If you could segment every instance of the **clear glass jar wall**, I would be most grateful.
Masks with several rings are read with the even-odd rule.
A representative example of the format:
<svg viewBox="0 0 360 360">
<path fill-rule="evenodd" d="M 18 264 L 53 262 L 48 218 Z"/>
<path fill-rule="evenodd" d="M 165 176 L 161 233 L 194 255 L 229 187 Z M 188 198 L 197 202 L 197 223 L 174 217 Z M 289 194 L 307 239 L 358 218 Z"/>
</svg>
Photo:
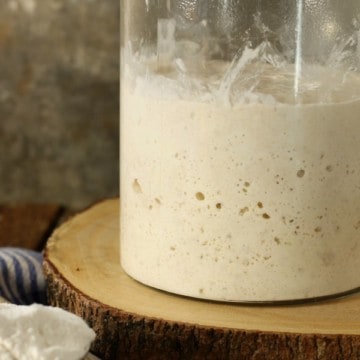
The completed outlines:
<svg viewBox="0 0 360 360">
<path fill-rule="evenodd" d="M 360 2 L 356 0 L 341 1 L 287 0 L 158 0 L 124 0 L 122 10 L 121 89 L 121 263 L 128 274 L 143 283 L 163 290 L 194 297 L 226 301 L 263 302 L 304 300 L 343 294 L 360 288 Z"/>
</svg>

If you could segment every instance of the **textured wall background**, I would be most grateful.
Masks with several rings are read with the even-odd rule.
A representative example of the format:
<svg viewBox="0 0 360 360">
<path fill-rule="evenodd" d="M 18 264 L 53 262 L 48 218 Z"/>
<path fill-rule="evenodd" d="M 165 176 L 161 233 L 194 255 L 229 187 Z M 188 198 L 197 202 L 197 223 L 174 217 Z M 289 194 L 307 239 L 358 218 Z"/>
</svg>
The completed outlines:
<svg viewBox="0 0 360 360">
<path fill-rule="evenodd" d="M 118 126 L 119 0 L 0 0 L 0 203 L 17 202 L 56 202 L 78 207 L 85 206 L 99 199 L 118 195 Z"/>
</svg>

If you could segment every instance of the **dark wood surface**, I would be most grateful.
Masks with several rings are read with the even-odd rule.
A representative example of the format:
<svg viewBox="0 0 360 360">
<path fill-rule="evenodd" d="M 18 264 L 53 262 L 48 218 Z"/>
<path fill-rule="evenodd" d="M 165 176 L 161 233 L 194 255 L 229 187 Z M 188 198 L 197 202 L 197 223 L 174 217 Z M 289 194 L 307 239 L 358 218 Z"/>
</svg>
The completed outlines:
<svg viewBox="0 0 360 360">
<path fill-rule="evenodd" d="M 47 239 L 55 227 L 71 215 L 74 212 L 57 204 L 14 204 L 0 205 L 0 247 L 19 247 L 38 251 L 43 249 Z"/>
</svg>

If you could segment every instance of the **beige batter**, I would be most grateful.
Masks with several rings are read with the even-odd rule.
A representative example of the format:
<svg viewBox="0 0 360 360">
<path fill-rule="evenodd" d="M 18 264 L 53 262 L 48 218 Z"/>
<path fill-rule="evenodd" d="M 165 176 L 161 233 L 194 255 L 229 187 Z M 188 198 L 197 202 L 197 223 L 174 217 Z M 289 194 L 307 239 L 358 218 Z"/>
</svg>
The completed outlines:
<svg viewBox="0 0 360 360">
<path fill-rule="evenodd" d="M 226 105 L 218 102 L 168 96 L 166 81 L 161 88 L 160 74 L 154 89 L 154 78 L 147 85 L 155 91 L 144 91 L 145 78 L 128 87 L 124 81 L 122 98 L 124 102 L 121 133 L 121 259 L 124 270 L 134 278 L 150 286 L 184 295 L 208 299 L 232 301 L 273 301 L 311 298 L 344 292 L 359 287 L 360 251 L 360 100 L 344 101 L 346 90 L 360 89 L 360 79 L 354 75 L 340 94 L 334 93 L 332 103 L 297 105 L 275 101 Z"/>
</svg>

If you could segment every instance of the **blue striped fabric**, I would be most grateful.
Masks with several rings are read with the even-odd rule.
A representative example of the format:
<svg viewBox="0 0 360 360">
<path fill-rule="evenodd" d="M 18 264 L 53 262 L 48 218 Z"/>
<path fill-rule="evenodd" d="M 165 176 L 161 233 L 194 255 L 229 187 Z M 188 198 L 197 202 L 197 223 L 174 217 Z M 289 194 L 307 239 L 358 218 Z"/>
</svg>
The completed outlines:
<svg viewBox="0 0 360 360">
<path fill-rule="evenodd" d="M 2 247 L 0 250 L 0 296 L 15 304 L 21 304 L 23 305 L 35 303 L 45 303 L 45 280 L 42 268 L 42 255 L 35 251 L 18 248 L 8 247 Z"/>
</svg>

